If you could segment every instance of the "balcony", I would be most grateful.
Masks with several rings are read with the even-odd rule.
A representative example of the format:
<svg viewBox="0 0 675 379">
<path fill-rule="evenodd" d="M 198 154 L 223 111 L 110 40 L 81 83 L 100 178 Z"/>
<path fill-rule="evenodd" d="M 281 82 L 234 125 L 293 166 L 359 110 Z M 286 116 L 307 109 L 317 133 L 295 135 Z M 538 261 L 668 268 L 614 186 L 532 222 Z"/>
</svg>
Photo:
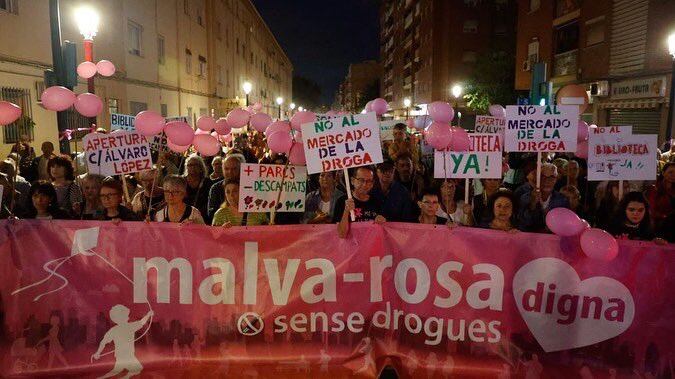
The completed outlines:
<svg viewBox="0 0 675 379">
<path fill-rule="evenodd" d="M 577 65 L 578 49 L 575 49 L 564 53 L 558 54 L 554 56 L 553 75 L 554 77 L 572 75 L 576 76 L 577 72 Z"/>
</svg>

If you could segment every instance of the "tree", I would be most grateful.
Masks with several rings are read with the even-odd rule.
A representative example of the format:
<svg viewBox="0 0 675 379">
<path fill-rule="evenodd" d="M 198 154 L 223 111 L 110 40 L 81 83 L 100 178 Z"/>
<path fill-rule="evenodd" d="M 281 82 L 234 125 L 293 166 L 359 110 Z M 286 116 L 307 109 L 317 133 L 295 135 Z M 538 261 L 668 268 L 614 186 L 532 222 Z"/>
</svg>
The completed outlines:
<svg viewBox="0 0 675 379">
<path fill-rule="evenodd" d="M 478 113 L 486 113 L 491 104 L 498 104 L 505 105 L 514 103 L 516 96 L 514 89 L 514 55 L 501 51 L 497 51 L 493 50 L 479 55 L 475 64 L 474 69 L 468 80 L 467 87 L 467 92 L 464 97 L 467 101 L 468 108 Z"/>
<path fill-rule="evenodd" d="M 357 113 L 364 109 L 367 102 L 376 98 L 380 97 L 380 85 L 379 80 L 375 80 L 368 84 L 365 88 L 359 99 L 359 101 L 356 105 L 356 110 L 353 110 Z"/>
<path fill-rule="evenodd" d="M 318 109 L 321 104 L 321 88 L 317 83 L 310 79 L 297 75 L 293 75 L 293 101 L 299 106 L 309 109 Z"/>
</svg>

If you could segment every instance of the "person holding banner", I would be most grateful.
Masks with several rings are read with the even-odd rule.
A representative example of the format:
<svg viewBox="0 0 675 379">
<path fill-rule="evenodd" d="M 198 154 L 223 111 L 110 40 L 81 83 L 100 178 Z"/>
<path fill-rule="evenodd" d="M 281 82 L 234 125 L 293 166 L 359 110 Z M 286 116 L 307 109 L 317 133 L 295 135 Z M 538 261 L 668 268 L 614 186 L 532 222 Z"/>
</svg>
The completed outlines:
<svg viewBox="0 0 675 379">
<path fill-rule="evenodd" d="M 490 197 L 488 201 L 488 205 L 491 215 L 488 221 L 480 224 L 479 226 L 483 228 L 513 232 L 517 232 L 519 229 L 515 210 L 517 209 L 517 202 L 512 192 L 506 189 L 500 189 Z"/>
<path fill-rule="evenodd" d="M 652 210 L 652 219 L 656 227 L 660 228 L 662 224 L 667 217 L 675 212 L 675 162 L 670 162 L 665 164 L 657 180 L 656 185 L 646 191 L 646 196 Z"/>
<path fill-rule="evenodd" d="M 390 161 L 385 161 L 377 165 L 377 178 L 372 192 L 372 196 L 382 200 L 382 214 L 388 221 L 405 222 L 409 222 L 415 220 L 414 206 L 409 193 L 406 188 L 398 182 L 394 180 L 394 164 Z"/>
<path fill-rule="evenodd" d="M 143 218 L 149 215 L 150 219 L 154 219 L 154 216 L 157 210 L 165 206 L 163 189 L 159 186 L 158 181 L 159 181 L 157 168 L 151 168 L 153 169 L 143 171 L 136 173 L 136 176 L 143 189 L 134 196 L 131 203 L 133 211 Z"/>
<path fill-rule="evenodd" d="M 82 197 L 82 193 L 80 187 L 75 181 L 74 168 L 72 162 L 69 157 L 63 155 L 57 156 L 50 159 L 47 166 L 52 183 L 56 191 L 59 207 L 73 215 L 79 215 L 81 209 Z"/>
<path fill-rule="evenodd" d="M 305 202 L 305 211 L 303 216 L 302 223 L 307 224 L 321 224 L 330 223 L 335 213 L 335 207 L 338 199 L 345 195 L 344 193 L 336 188 L 336 182 L 335 171 L 322 172 L 318 176 L 319 188 L 307 194 Z"/>
<path fill-rule="evenodd" d="M 461 193 L 464 191 L 457 191 L 457 181 L 453 179 L 448 179 L 446 180 L 437 180 L 441 183 L 438 186 L 440 193 L 440 206 L 438 210 L 437 215 L 448 220 L 448 221 L 466 226 L 472 226 L 475 219 L 473 215 L 472 209 L 470 204 L 466 204 L 461 198 Z"/>
<path fill-rule="evenodd" d="M 183 175 L 186 179 L 188 185 L 187 192 L 186 203 L 198 209 L 202 215 L 207 218 L 204 220 L 208 223 L 210 220 L 208 217 L 208 197 L 209 191 L 213 183 L 208 176 L 208 171 L 204 160 L 199 156 L 195 154 L 191 154 L 185 161 L 185 167 Z"/>
<path fill-rule="evenodd" d="M 99 193 L 100 199 L 105 211 L 100 217 L 99 220 L 112 221 L 116 224 L 122 221 L 139 221 L 140 219 L 134 212 L 122 205 L 123 193 L 123 184 L 114 178 L 108 178 L 102 182 Z"/>
<path fill-rule="evenodd" d="M 225 200 L 219 209 L 215 212 L 212 223 L 213 226 L 222 226 L 226 228 L 234 226 L 250 226 L 265 225 L 269 223 L 265 213 L 247 212 L 239 212 L 239 180 L 232 179 L 228 179 L 223 186 L 225 193 Z"/>
<path fill-rule="evenodd" d="M 583 219 L 587 219 L 588 217 L 581 203 L 581 197 L 580 192 L 575 186 L 571 185 L 565 185 L 560 189 L 560 193 L 566 197 L 570 205 L 569 209 L 573 211 L 578 216 Z"/>
<path fill-rule="evenodd" d="M 611 223 L 611 220 L 614 214 L 618 212 L 618 207 L 621 200 L 619 197 L 619 185 L 623 185 L 624 193 L 628 192 L 628 183 L 619 181 L 610 181 L 607 182 L 603 193 L 602 187 L 598 186 L 596 197 L 597 198 L 601 197 L 600 203 L 595 213 L 595 218 L 593 221 L 593 225 L 602 229 L 608 229 Z"/>
<path fill-rule="evenodd" d="M 483 192 L 473 197 L 474 218 L 478 224 L 484 224 L 490 220 L 492 214 L 492 210 L 489 206 L 489 198 L 499 190 L 502 182 L 501 179 L 482 178 L 480 179 L 483 190 Z"/>
<path fill-rule="evenodd" d="M 104 208 L 101 203 L 99 195 L 100 190 L 104 177 L 100 175 L 92 174 L 88 173 L 82 178 L 83 200 L 80 213 L 77 217 L 81 220 L 93 220 L 98 219 L 104 214 Z"/>
<path fill-rule="evenodd" d="M 155 214 L 155 221 L 160 222 L 171 222 L 183 224 L 204 224 L 204 220 L 197 208 L 187 205 L 184 201 L 187 194 L 187 182 L 184 177 L 177 175 L 169 175 L 164 180 L 163 188 L 166 205 Z"/>
<path fill-rule="evenodd" d="M 437 191 L 429 188 L 427 188 L 421 192 L 420 196 L 417 203 L 420 209 L 420 214 L 417 219 L 418 223 L 423 224 L 441 225 L 456 226 L 452 221 L 437 215 L 437 213 L 440 208 L 439 196 Z"/>
<path fill-rule="evenodd" d="M 397 181 L 406 188 L 410 195 L 412 200 L 416 200 L 419 193 L 427 187 L 425 179 L 418 171 L 416 168 L 411 155 L 407 153 L 400 153 L 395 161 L 396 177 Z"/>
<path fill-rule="evenodd" d="M 638 192 L 630 192 L 623 197 L 620 203 L 617 211 L 608 230 L 614 236 L 624 239 L 648 241 L 653 241 L 658 244 L 662 245 L 668 243 L 664 240 L 656 237 L 650 216 L 650 210 L 646 199 L 642 193 Z"/>
<path fill-rule="evenodd" d="M 374 169 L 370 166 L 361 166 L 352 170 L 351 182 L 352 188 L 352 198 L 348 199 L 345 195 L 339 199 L 336 205 L 333 221 L 338 223 L 338 233 L 340 238 L 346 238 L 349 231 L 349 226 L 351 221 L 350 214 L 353 210 L 355 217 L 353 222 L 373 221 L 378 224 L 386 223 L 386 218 L 382 215 L 382 201 L 371 196 L 370 193 L 373 187 L 375 178 Z"/>
<path fill-rule="evenodd" d="M 241 164 L 246 162 L 245 158 L 243 155 L 235 153 L 228 155 L 223 159 L 222 164 L 223 179 L 213 183 L 209 191 L 208 199 L 207 218 L 212 219 L 215 213 L 221 206 L 225 200 L 224 189 L 224 184 L 229 180 L 234 180 L 238 181 L 240 176 L 240 170 Z"/>
<path fill-rule="evenodd" d="M 545 216 L 551 209 L 561 207 L 569 208 L 569 203 L 566 197 L 553 189 L 558 177 L 556 166 L 550 163 L 543 163 L 541 167 L 541 186 L 539 189 L 535 188 L 530 192 L 525 194 L 519 199 L 520 205 L 519 215 L 521 226 L 524 231 L 537 232 L 546 232 Z"/>
<path fill-rule="evenodd" d="M 57 194 L 53 185 L 47 181 L 38 181 L 31 186 L 30 197 L 31 200 L 24 218 L 29 219 L 41 219 L 45 220 L 66 219 L 70 219 L 70 214 L 59 207 L 57 199 Z"/>
</svg>

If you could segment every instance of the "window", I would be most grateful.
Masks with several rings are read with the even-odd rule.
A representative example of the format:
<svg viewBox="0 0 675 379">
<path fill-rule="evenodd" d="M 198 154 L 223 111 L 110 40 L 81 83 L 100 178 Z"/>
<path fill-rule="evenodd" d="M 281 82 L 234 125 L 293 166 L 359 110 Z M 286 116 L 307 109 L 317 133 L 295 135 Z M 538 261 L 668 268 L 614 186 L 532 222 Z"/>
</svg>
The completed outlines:
<svg viewBox="0 0 675 379">
<path fill-rule="evenodd" d="M 207 68 L 206 67 L 206 59 L 202 56 L 198 56 L 199 64 L 199 70 L 198 75 L 201 77 L 205 77 Z"/>
<path fill-rule="evenodd" d="M 562 17 L 578 9 L 579 9 L 579 0 L 557 0 L 555 7 L 555 18 Z"/>
<path fill-rule="evenodd" d="M 18 14 L 18 0 L 0 0 L 0 11 L 5 11 L 9 13 L 16 14 Z"/>
<path fill-rule="evenodd" d="M 529 0 L 530 6 L 530 12 L 533 12 L 539 9 L 540 7 L 540 0 Z"/>
<path fill-rule="evenodd" d="M 133 55 L 140 56 L 141 52 L 142 44 L 141 45 L 142 37 L 142 27 L 138 24 L 130 20 L 128 22 L 128 35 L 129 53 Z"/>
<path fill-rule="evenodd" d="M 108 109 L 108 113 L 111 114 L 116 113 L 120 113 L 119 104 L 119 100 L 114 98 L 108 98 L 107 103 Z"/>
<path fill-rule="evenodd" d="M 160 109 L 162 117 L 168 117 L 168 108 L 167 104 L 160 104 Z"/>
<path fill-rule="evenodd" d="M 577 22 L 573 22 L 560 27 L 555 30 L 554 37 L 555 44 L 554 49 L 554 54 L 558 54 L 570 51 L 578 48 L 579 44 L 579 26 Z"/>
<path fill-rule="evenodd" d="M 141 112 L 147 110 L 147 103 L 138 102 L 132 101 L 129 102 L 130 106 L 130 111 L 131 115 L 136 115 Z"/>
<path fill-rule="evenodd" d="M 185 52 L 186 54 L 185 59 L 186 73 L 190 74 L 191 73 L 192 59 L 192 54 L 190 50 L 186 48 Z"/>
<path fill-rule="evenodd" d="M 587 34 L 586 46 L 590 46 L 595 45 L 601 43 L 605 41 L 605 23 L 604 17 L 599 17 L 599 18 L 587 21 L 586 24 L 586 36 Z"/>
<path fill-rule="evenodd" d="M 165 40 L 163 36 L 158 36 L 158 63 L 162 65 L 165 64 Z"/>
<path fill-rule="evenodd" d="M 19 141 L 22 135 L 28 136 L 29 140 L 34 140 L 34 123 L 32 120 L 32 112 L 30 94 L 30 90 L 26 89 L 7 87 L 0 87 L 0 100 L 8 101 L 17 105 L 22 108 L 22 114 L 20 118 L 14 122 L 3 127 L 3 142 L 7 144 Z"/>
<path fill-rule="evenodd" d="M 217 65 L 217 80 L 218 84 L 223 84 L 222 67 L 219 65 Z"/>
<path fill-rule="evenodd" d="M 478 31 L 478 21 L 476 20 L 465 20 L 463 26 L 463 33 L 477 33 Z"/>
</svg>

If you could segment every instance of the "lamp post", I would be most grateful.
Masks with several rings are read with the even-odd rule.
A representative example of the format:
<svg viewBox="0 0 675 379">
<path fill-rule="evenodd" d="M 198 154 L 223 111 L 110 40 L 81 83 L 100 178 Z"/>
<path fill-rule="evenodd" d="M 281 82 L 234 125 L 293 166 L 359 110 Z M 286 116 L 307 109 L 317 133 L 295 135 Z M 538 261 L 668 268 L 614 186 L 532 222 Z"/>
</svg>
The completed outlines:
<svg viewBox="0 0 675 379">
<path fill-rule="evenodd" d="M 666 141 L 670 141 L 672 136 L 673 120 L 673 115 L 674 113 L 673 108 L 675 105 L 675 46 L 675 31 L 669 35 L 668 40 L 668 46 L 669 52 L 672 58 L 671 82 L 670 89 L 669 107 L 668 118 L 666 133 Z"/>
<path fill-rule="evenodd" d="M 97 35 L 99 20 L 99 15 L 94 9 L 88 6 L 81 6 L 75 10 L 75 18 L 78 28 L 84 39 L 83 43 L 84 45 L 84 55 L 85 61 L 94 62 L 93 53 L 93 38 Z M 93 94 L 95 92 L 94 81 L 94 75 L 91 78 L 87 79 L 88 87 L 88 92 Z"/>
<path fill-rule="evenodd" d="M 461 95 L 463 91 L 462 85 L 456 84 L 451 88 L 451 92 L 455 99 L 455 108 L 458 108 L 458 100 Z M 458 126 L 461 127 L 461 112 L 458 112 Z"/>
<path fill-rule="evenodd" d="M 277 97 L 276 100 L 276 102 L 278 106 L 278 119 L 281 120 L 281 106 L 283 103 L 283 98 L 281 97 Z"/>
<path fill-rule="evenodd" d="M 246 101 L 246 105 L 248 108 L 249 104 L 249 95 L 252 89 L 252 84 L 249 82 L 247 81 L 243 83 L 242 87 L 245 94 Z"/>
<path fill-rule="evenodd" d="M 409 113 L 411 104 L 412 104 L 410 98 L 404 98 L 403 102 L 404 106 L 406 109 L 406 121 L 409 117 Z"/>
</svg>

